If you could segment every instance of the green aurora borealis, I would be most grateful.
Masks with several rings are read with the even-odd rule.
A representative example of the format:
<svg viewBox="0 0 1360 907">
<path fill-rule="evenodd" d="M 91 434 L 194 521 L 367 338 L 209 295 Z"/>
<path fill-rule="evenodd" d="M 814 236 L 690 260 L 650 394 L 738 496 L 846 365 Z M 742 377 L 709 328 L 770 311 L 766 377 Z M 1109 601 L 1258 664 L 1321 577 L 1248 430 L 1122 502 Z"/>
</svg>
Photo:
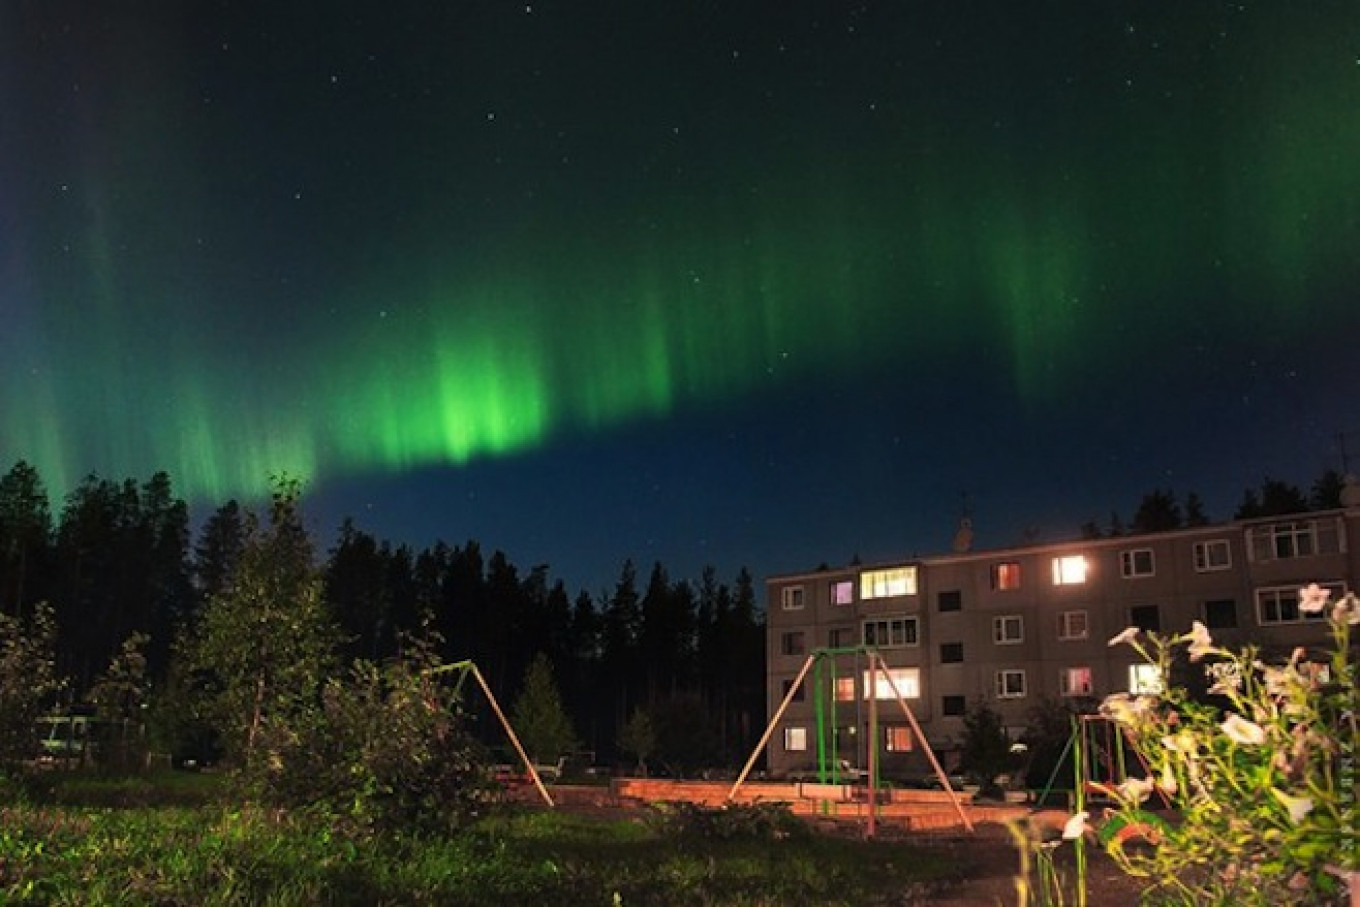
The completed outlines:
<svg viewBox="0 0 1360 907">
<path fill-rule="evenodd" d="M 176 14 L 134 23 L 107 12 L 62 33 L 60 15 L 26 3 L 4 10 L 0 223 L 3 227 L 0 458 L 30 460 L 57 492 L 86 475 L 143 475 L 164 468 L 192 500 L 255 494 L 276 470 L 317 477 L 386 473 L 500 457 L 690 409 L 750 404 L 828 376 L 897 374 L 907 395 L 943 394 L 930 376 L 961 356 L 981 363 L 1022 407 L 1055 407 L 1073 385 L 1117 386 L 1156 357 L 1187 358 L 1205 344 L 1302 343 L 1323 324 L 1354 325 L 1360 239 L 1360 17 L 1353 2 L 1256 7 L 1048 4 L 1033 21 L 1011 11 L 981 32 L 957 13 L 934 25 L 904 11 L 860 10 L 857 44 L 846 35 L 851 14 L 822 8 L 819 32 L 770 13 L 706 14 L 708 47 L 686 47 L 680 12 L 638 30 L 623 51 L 568 9 L 540 5 L 531 17 L 556 23 L 520 36 L 509 17 L 342 30 L 339 12 L 312 31 L 282 12 Z"/>
</svg>

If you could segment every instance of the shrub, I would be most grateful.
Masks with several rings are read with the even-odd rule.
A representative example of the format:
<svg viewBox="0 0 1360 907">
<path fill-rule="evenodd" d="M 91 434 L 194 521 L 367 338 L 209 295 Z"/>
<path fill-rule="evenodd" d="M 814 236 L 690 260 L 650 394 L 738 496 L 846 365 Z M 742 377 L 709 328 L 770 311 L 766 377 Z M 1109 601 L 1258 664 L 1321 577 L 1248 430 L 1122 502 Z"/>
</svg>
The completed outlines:
<svg viewBox="0 0 1360 907">
<path fill-rule="evenodd" d="M 62 687 L 55 673 L 54 649 L 57 630 L 50 605 L 38 604 L 28 622 L 0 613 L 0 776 L 36 754 L 34 724 L 48 702 Z"/>
<path fill-rule="evenodd" d="M 748 804 L 732 803 L 716 808 L 707 807 L 686 801 L 669 801 L 653 804 L 653 824 L 663 833 L 683 838 L 726 841 L 741 839 L 766 841 L 808 836 L 810 832 L 807 825 L 793 815 L 786 803 L 758 803 Z"/>
<path fill-rule="evenodd" d="M 259 741 L 266 756 L 250 780 L 261 799 L 274 805 L 310 808 L 328 813 L 360 832 L 404 831 L 447 831 L 462 825 L 483 810 L 489 791 L 485 756 L 466 729 L 461 705 L 453 690 L 441 682 L 440 666 L 431 641 L 412 641 L 405 655 L 382 666 L 358 660 L 345 678 L 326 682 L 320 707 L 288 721 L 265 720 Z"/>
<path fill-rule="evenodd" d="M 1129 628 L 1110 642 L 1131 645 L 1168 678 L 1178 657 L 1210 666 L 1216 680 L 1208 691 L 1217 701 L 1200 701 L 1177 685 L 1158 695 L 1117 694 L 1107 698 L 1101 709 L 1126 729 L 1151 768 L 1151 778 L 1131 778 L 1119 787 L 1119 819 L 1134 822 L 1155 785 L 1170 798 L 1181 818 L 1163 831 L 1157 846 L 1115 852 L 1125 871 L 1150 880 L 1149 895 L 1178 903 L 1217 904 L 1325 903 L 1342 897 L 1342 878 L 1353 878 L 1358 868 L 1356 784 L 1357 699 L 1350 627 L 1360 623 L 1360 603 L 1353 592 L 1333 604 L 1326 591 L 1314 585 L 1300 591 L 1300 611 L 1316 614 L 1325 610 L 1333 644 L 1323 660 L 1313 660 L 1303 648 L 1296 649 L 1285 664 L 1267 664 L 1254 646 L 1235 653 L 1215 644 L 1206 628 L 1196 621 L 1190 633 L 1166 637 Z"/>
</svg>

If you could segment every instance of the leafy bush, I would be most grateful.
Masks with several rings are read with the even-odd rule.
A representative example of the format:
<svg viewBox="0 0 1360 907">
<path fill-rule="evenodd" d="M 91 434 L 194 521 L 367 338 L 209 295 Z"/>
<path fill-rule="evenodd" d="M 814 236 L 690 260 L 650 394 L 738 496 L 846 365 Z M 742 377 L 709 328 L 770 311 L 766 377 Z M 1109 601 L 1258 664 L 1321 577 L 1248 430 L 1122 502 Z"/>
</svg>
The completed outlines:
<svg viewBox="0 0 1360 907">
<path fill-rule="evenodd" d="M 56 676 L 54 650 L 57 631 L 51 607 L 44 603 L 36 606 L 28 622 L 6 614 L 0 614 L 0 776 L 36 754 L 33 724 L 62 686 Z"/>
<path fill-rule="evenodd" d="M 1134 822 L 1155 786 L 1171 799 L 1181 819 L 1162 831 L 1156 847 L 1116 852 L 1126 871 L 1150 880 L 1149 896 L 1177 903 L 1216 904 L 1328 903 L 1343 896 L 1341 877 L 1354 879 L 1360 866 L 1356 788 L 1357 695 L 1350 627 L 1360 623 L 1360 602 L 1352 592 L 1333 604 L 1326 590 L 1314 585 L 1300 591 L 1300 612 L 1316 614 L 1326 610 L 1333 646 L 1321 662 L 1299 647 L 1284 665 L 1266 663 L 1254 646 L 1236 652 L 1217 646 L 1206 628 L 1196 621 L 1191 632 L 1170 638 L 1129 628 L 1110 642 L 1131 645 L 1167 678 L 1180 655 L 1193 664 L 1208 664 L 1217 679 L 1209 691 L 1218 701 L 1199 701 L 1180 686 L 1170 686 L 1160 695 L 1117 694 L 1106 699 L 1102 710 L 1126 729 L 1152 769 L 1150 778 L 1131 778 L 1119 787 L 1119 818 Z"/>
<path fill-rule="evenodd" d="M 489 791 L 485 755 L 466 730 L 462 707 L 452 689 L 443 683 L 432 641 L 411 641 L 405 656 L 381 666 L 358 660 L 347 677 L 326 682 L 320 707 L 287 721 L 264 719 L 259 742 L 266 756 L 249 778 L 254 792 L 266 803 L 289 807 L 306 807 L 331 815 L 358 831 L 447 831 L 461 826 L 484 809 Z"/>
<path fill-rule="evenodd" d="M 728 841 L 736 839 L 763 840 L 769 841 L 805 837 L 810 833 L 807 825 L 792 814 L 787 803 L 730 803 L 716 809 L 685 801 L 668 801 L 653 804 L 653 823 L 663 833 L 683 838 Z"/>
</svg>

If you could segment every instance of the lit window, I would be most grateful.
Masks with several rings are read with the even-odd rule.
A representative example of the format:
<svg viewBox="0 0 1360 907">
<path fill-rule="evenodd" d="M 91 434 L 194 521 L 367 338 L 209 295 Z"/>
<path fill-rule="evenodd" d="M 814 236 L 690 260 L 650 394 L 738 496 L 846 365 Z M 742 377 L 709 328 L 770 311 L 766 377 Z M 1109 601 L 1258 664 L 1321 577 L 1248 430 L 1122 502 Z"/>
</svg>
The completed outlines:
<svg viewBox="0 0 1360 907">
<path fill-rule="evenodd" d="M 993 565 L 991 569 L 991 581 L 993 590 L 1000 591 L 1009 591 L 1018 590 L 1021 586 L 1021 565 L 1017 562 L 1007 562 Z"/>
<path fill-rule="evenodd" d="M 1026 682 L 1025 671 L 1021 669 L 1008 669 L 995 672 L 995 694 L 997 698 L 1023 698 L 1026 694 Z"/>
<path fill-rule="evenodd" d="M 1298 586 L 1259 588 L 1255 593 L 1257 608 L 1258 622 L 1262 625 L 1302 623 L 1308 621 L 1323 620 L 1326 610 L 1310 613 L 1303 612 L 1298 608 Z M 1331 590 L 1331 602 L 1344 595 L 1344 586 L 1340 583 L 1321 583 L 1322 587 Z"/>
<path fill-rule="evenodd" d="M 1091 669 L 1087 667 L 1064 668 L 1060 675 L 1060 693 L 1064 696 L 1089 696 L 1092 691 Z"/>
<path fill-rule="evenodd" d="M 1135 694 L 1147 694 L 1154 695 L 1162 693 L 1163 689 L 1162 677 L 1158 665 L 1154 664 L 1143 663 L 1131 665 L 1129 669 L 1129 692 Z"/>
<path fill-rule="evenodd" d="M 1153 576 L 1155 572 L 1154 563 L 1154 555 L 1152 549 L 1145 548 L 1127 550 L 1120 552 L 1121 575 L 1125 578 L 1136 578 Z"/>
<path fill-rule="evenodd" d="M 830 598 L 831 604 L 839 606 L 848 605 L 853 603 L 853 581 L 849 580 L 843 580 L 834 582 L 830 585 Z"/>
<path fill-rule="evenodd" d="M 917 574 L 914 566 L 867 571 L 860 575 L 860 597 L 865 600 L 917 594 Z"/>
<path fill-rule="evenodd" d="M 784 727 L 784 750 L 790 752 L 797 752 L 806 751 L 808 747 L 808 735 L 806 727 L 796 726 Z"/>
<path fill-rule="evenodd" d="M 863 621 L 863 645 L 881 648 L 897 648 L 917 645 L 919 641 L 917 617 L 898 617 Z"/>
<path fill-rule="evenodd" d="M 804 590 L 802 586 L 794 586 L 781 589 L 781 606 L 783 610 L 800 610 L 804 608 Z"/>
<path fill-rule="evenodd" d="M 1220 661 L 1205 664 L 1204 673 L 1212 691 L 1240 690 L 1242 683 L 1242 672 L 1238 663 L 1233 661 Z"/>
<path fill-rule="evenodd" d="M 1024 637 L 1023 626 L 1023 617 L 1018 615 L 997 616 L 993 620 L 993 634 L 994 642 L 998 644 L 1014 644 L 1023 642 Z"/>
<path fill-rule="evenodd" d="M 1069 585 L 1086 583 L 1088 565 L 1085 557 L 1080 555 L 1071 555 L 1055 558 L 1052 563 L 1053 583 L 1057 585 Z"/>
<path fill-rule="evenodd" d="M 1248 549 L 1253 561 L 1270 561 L 1339 553 L 1343 550 L 1339 518 L 1317 520 L 1312 519 L 1289 521 L 1254 527 L 1248 530 Z"/>
<path fill-rule="evenodd" d="M 781 653 L 784 655 L 802 655 L 805 651 L 805 639 L 803 631 L 792 631 L 781 634 Z"/>
<path fill-rule="evenodd" d="M 866 694 L 872 688 L 876 699 L 883 700 L 894 700 L 899 695 L 905 699 L 918 699 L 920 695 L 920 669 L 915 667 L 908 668 L 888 668 L 886 677 L 882 669 L 864 672 L 864 687 Z M 874 676 L 871 688 L 870 675 Z"/>
<path fill-rule="evenodd" d="M 1196 571 L 1205 572 L 1226 570 L 1231 568 L 1231 549 L 1227 539 L 1216 539 L 1200 542 L 1196 542 L 1193 547 L 1194 566 Z"/>
<path fill-rule="evenodd" d="M 1063 640 L 1076 640 L 1087 639 L 1089 632 L 1088 612 L 1083 610 L 1062 611 L 1058 616 L 1058 639 Z"/>
<path fill-rule="evenodd" d="M 851 675 L 835 677 L 835 697 L 838 702 L 852 702 L 855 698 L 855 678 Z"/>
<path fill-rule="evenodd" d="M 913 742 L 910 728 L 904 725 L 888 725 L 883 728 L 884 734 L 884 747 L 887 752 L 909 752 L 913 750 Z"/>
<path fill-rule="evenodd" d="M 1329 683 L 1331 679 L 1331 669 L 1328 663 L 1303 660 L 1298 663 L 1297 668 L 1302 676 L 1309 679 L 1315 687 Z"/>
</svg>

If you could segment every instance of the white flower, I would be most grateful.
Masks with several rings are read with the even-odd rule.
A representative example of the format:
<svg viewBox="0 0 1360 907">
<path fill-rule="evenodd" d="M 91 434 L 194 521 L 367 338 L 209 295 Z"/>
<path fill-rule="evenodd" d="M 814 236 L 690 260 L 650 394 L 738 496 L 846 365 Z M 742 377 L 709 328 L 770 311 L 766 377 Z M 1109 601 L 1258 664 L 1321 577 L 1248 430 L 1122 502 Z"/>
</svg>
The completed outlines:
<svg viewBox="0 0 1360 907">
<path fill-rule="evenodd" d="M 1196 620 L 1192 624 L 1191 632 L 1185 638 L 1190 642 L 1189 649 L 1190 661 L 1196 662 L 1213 651 L 1213 640 L 1208 630 L 1201 621 Z"/>
<path fill-rule="evenodd" d="M 1153 787 L 1153 781 L 1147 778 L 1129 777 L 1119 784 L 1116 789 L 1121 800 L 1142 803 L 1151 794 Z"/>
<path fill-rule="evenodd" d="M 1163 792 L 1169 796 L 1174 796 L 1178 789 L 1178 783 L 1171 765 L 1169 761 L 1163 765 L 1161 777 L 1158 786 Z"/>
<path fill-rule="evenodd" d="M 1162 738 L 1161 742 L 1165 749 L 1183 755 L 1193 757 L 1197 754 L 1198 745 L 1194 733 L 1188 730 L 1182 730 L 1173 736 L 1166 736 Z"/>
<path fill-rule="evenodd" d="M 1265 730 L 1258 725 L 1234 713 L 1233 712 L 1220 726 L 1225 735 L 1236 744 L 1243 745 L 1259 745 L 1265 742 Z"/>
<path fill-rule="evenodd" d="M 1151 698 L 1146 696 L 1133 696 L 1124 692 L 1109 694 L 1103 701 L 1100 707 L 1101 713 L 1115 722 L 1123 724 L 1134 724 L 1151 712 L 1153 703 Z"/>
<path fill-rule="evenodd" d="M 1297 825 L 1314 809 L 1314 803 L 1311 797 L 1297 797 L 1288 795 L 1275 788 L 1270 789 L 1275 798 L 1288 810 L 1291 822 Z"/>
<path fill-rule="evenodd" d="M 1136 639 L 1140 631 L 1139 627 L 1133 626 L 1129 626 L 1107 642 L 1107 646 L 1112 647 L 1122 644 L 1131 643 Z"/>
<path fill-rule="evenodd" d="M 1262 670 L 1262 679 L 1268 694 L 1277 697 L 1285 695 L 1292 679 L 1290 674 L 1297 674 L 1288 669 L 1269 666 L 1264 666 Z"/>
<path fill-rule="evenodd" d="M 1299 611 L 1306 613 L 1320 613 L 1326 605 L 1331 593 L 1330 589 L 1321 587 L 1316 583 L 1312 583 L 1299 590 Z"/>
<path fill-rule="evenodd" d="M 1090 828 L 1087 822 L 1089 815 L 1087 811 L 1079 811 L 1070 817 L 1066 822 L 1063 829 L 1062 836 L 1062 840 L 1074 840 L 1079 838 Z"/>
<path fill-rule="evenodd" d="M 1356 596 L 1354 592 L 1350 592 L 1334 604 L 1331 615 L 1331 619 L 1334 624 L 1348 623 L 1352 625 L 1360 624 L 1360 600 Z"/>
</svg>

